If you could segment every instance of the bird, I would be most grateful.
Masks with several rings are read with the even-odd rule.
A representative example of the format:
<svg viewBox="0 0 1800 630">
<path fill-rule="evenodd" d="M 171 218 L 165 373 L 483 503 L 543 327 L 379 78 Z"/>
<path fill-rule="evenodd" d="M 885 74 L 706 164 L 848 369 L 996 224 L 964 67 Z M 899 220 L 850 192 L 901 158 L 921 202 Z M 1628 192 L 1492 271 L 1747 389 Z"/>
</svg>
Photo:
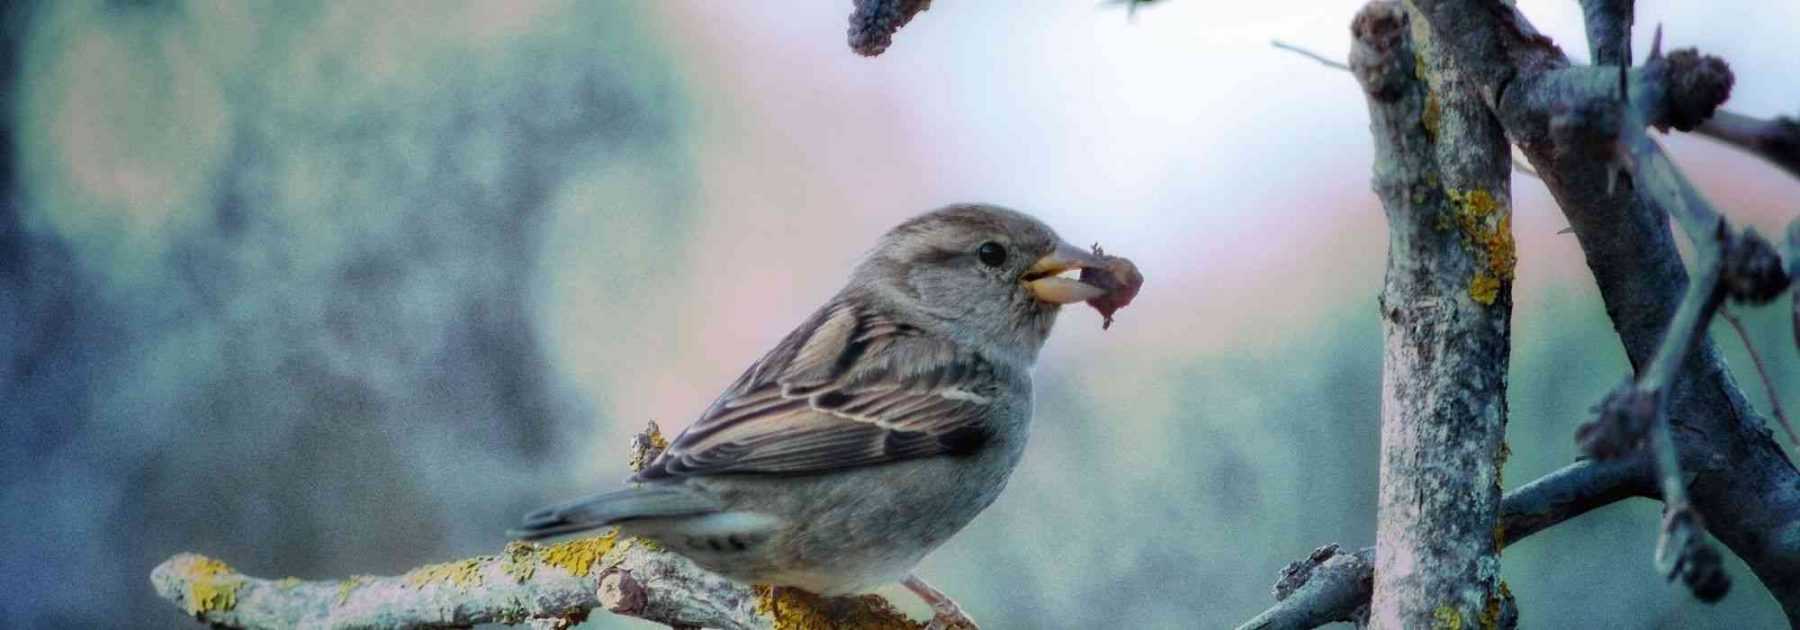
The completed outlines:
<svg viewBox="0 0 1800 630">
<path fill-rule="evenodd" d="M 957 603 L 916 575 L 915 566 L 994 502 L 1023 456 L 1032 414 L 1032 368 L 1063 305 L 1100 299 L 1110 291 L 1089 277 L 1120 260 L 1065 243 L 1048 225 L 1026 214 L 994 205 L 956 204 L 918 215 L 887 231 L 853 269 L 845 286 L 745 372 L 623 488 L 552 506 L 528 514 L 511 536 L 532 541 L 616 525 L 625 534 L 650 539 L 716 573 L 743 583 L 798 588 L 825 596 L 848 595 L 899 581 L 932 607 L 932 627 L 975 627 Z M 1081 269 L 1082 280 L 1064 276 Z"/>
</svg>

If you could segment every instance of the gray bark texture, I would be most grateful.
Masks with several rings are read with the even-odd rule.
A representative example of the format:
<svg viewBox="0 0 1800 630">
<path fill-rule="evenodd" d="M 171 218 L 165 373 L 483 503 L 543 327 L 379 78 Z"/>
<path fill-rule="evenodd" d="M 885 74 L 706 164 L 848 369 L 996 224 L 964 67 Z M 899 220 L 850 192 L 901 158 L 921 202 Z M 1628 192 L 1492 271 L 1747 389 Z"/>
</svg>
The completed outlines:
<svg viewBox="0 0 1800 630">
<path fill-rule="evenodd" d="M 1374 185 L 1387 214 L 1390 242 L 1381 309 L 1385 335 L 1378 521 L 1369 625 L 1378 628 L 1409 628 L 1482 623 L 1491 627 L 1503 606 L 1499 557 L 1500 470 L 1503 463 L 1513 248 L 1510 226 L 1510 154 L 1503 132 L 1466 77 L 1446 61 L 1430 31 L 1412 22 L 1399 2 L 1375 2 L 1359 13 L 1352 28 L 1356 40 L 1350 63 L 1367 96 L 1376 151 Z"/>
</svg>

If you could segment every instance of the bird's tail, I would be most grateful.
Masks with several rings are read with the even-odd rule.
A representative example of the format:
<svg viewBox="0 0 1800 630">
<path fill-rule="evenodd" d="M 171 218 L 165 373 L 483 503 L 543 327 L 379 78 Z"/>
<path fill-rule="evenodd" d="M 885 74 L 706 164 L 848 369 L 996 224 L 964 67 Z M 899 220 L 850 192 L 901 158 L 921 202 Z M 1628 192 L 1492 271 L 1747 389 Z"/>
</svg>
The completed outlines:
<svg viewBox="0 0 1800 630">
<path fill-rule="evenodd" d="M 722 508 L 716 499 L 682 487 L 644 487 L 640 486 L 599 494 L 544 508 L 527 515 L 519 528 L 507 531 L 510 538 L 526 540 L 535 540 L 590 530 L 634 519 L 687 516 L 717 512 Z"/>
</svg>

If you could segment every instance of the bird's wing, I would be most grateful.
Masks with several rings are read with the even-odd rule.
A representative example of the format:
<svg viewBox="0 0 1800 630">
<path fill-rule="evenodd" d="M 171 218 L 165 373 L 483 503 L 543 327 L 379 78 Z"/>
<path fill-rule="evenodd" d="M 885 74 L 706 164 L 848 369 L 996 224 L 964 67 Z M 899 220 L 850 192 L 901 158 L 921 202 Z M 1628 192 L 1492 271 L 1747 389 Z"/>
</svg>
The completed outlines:
<svg viewBox="0 0 1800 630">
<path fill-rule="evenodd" d="M 989 422 L 1007 386 L 995 365 L 946 341 L 931 339 L 917 329 L 845 300 L 822 309 L 743 375 L 706 413 L 635 477 L 639 480 L 730 473 L 804 473 L 864 466 L 919 457 L 966 454 L 983 446 L 994 432 Z"/>
</svg>

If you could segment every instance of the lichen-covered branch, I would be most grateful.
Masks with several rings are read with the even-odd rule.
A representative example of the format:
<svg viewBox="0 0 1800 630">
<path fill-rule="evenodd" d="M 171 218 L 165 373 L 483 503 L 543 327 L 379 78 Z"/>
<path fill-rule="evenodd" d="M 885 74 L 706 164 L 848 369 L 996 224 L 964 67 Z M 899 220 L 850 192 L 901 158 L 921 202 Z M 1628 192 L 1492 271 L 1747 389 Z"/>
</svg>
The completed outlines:
<svg viewBox="0 0 1800 630">
<path fill-rule="evenodd" d="M 1507 493 L 1502 501 L 1498 544 L 1504 547 L 1563 522 L 1629 497 L 1656 497 L 1654 473 L 1647 458 L 1637 457 L 1606 461 L 1582 460 L 1568 465 Z M 1308 558 L 1292 563 L 1284 569 L 1274 589 L 1277 603 L 1239 627 L 1239 630 L 1295 630 L 1339 622 L 1364 622 L 1367 618 L 1375 571 L 1373 547 L 1346 554 L 1335 544 L 1319 548 Z M 1496 616 L 1497 625 L 1507 621 Z"/>
<path fill-rule="evenodd" d="M 1374 184 L 1389 221 L 1389 255 L 1381 306 L 1385 337 L 1378 521 L 1370 625 L 1385 628 L 1429 627 L 1435 624 L 1495 623 L 1504 596 L 1499 577 L 1498 519 L 1506 405 L 1505 399 L 1514 254 L 1510 220 L 1510 153 L 1503 132 L 1479 96 L 1424 29 L 1410 27 L 1407 12 L 1398 2 L 1368 3 L 1352 24 L 1355 42 L 1349 63 L 1367 96 L 1376 151 Z"/>
<path fill-rule="evenodd" d="M 741 630 L 824 627 L 911 630 L 923 628 L 877 595 L 826 599 L 797 590 L 746 586 L 705 571 L 685 558 L 641 539 L 621 538 L 611 530 L 600 536 L 547 545 L 513 542 L 500 553 L 421 567 L 395 577 L 355 576 L 341 580 L 263 579 L 240 574 L 221 561 L 190 553 L 178 554 L 155 568 L 150 578 L 158 594 L 208 625 L 227 628 L 405 628 L 460 627 L 491 623 L 568 627 L 597 610 L 636 617 L 676 627 L 699 627 Z M 645 461 L 666 444 L 653 424 L 633 441 L 633 461 Z"/>
<path fill-rule="evenodd" d="M 821 621 L 847 628 L 922 628 L 875 595 L 829 601 L 798 591 L 747 587 L 702 570 L 684 558 L 639 539 L 619 539 L 611 532 L 602 536 L 549 545 L 513 542 L 500 554 L 425 566 L 395 577 L 355 576 L 341 580 L 262 579 L 239 574 L 222 562 L 192 553 L 179 554 L 158 566 L 150 576 L 157 593 L 209 625 L 230 628 L 401 628 L 462 627 L 487 623 L 515 624 L 537 622 L 563 628 L 584 619 L 596 609 L 677 626 L 751 630 L 814 627 Z"/>
</svg>

